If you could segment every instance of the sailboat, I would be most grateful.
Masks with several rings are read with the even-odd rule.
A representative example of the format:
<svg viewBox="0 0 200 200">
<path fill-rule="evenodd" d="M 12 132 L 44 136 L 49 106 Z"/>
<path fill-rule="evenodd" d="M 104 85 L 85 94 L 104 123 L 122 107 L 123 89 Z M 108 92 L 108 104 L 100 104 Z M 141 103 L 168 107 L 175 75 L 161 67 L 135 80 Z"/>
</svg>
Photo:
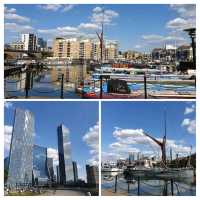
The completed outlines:
<svg viewBox="0 0 200 200">
<path fill-rule="evenodd" d="M 166 151 L 166 143 L 167 139 L 166 132 L 166 113 L 165 111 L 164 120 L 165 132 L 162 141 L 159 140 L 147 133 L 142 133 L 146 136 L 152 140 L 157 144 L 160 146 L 162 156 L 161 157 L 161 166 L 159 167 L 152 167 L 131 166 L 129 167 L 128 165 L 124 172 L 125 177 L 131 176 L 136 177 L 151 178 L 170 179 L 176 180 L 179 179 L 183 180 L 184 179 L 189 179 L 193 180 L 194 176 L 194 168 L 191 166 L 190 161 L 191 157 L 191 153 L 190 152 L 189 161 L 186 167 L 182 168 L 176 167 L 178 168 L 174 168 L 167 166 Z"/>
</svg>

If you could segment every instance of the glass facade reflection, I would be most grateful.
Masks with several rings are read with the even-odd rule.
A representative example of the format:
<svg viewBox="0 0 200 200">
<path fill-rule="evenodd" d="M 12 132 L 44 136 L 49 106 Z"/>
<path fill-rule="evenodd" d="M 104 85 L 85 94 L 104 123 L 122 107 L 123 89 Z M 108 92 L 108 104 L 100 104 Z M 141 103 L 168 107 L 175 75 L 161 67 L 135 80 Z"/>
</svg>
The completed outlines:
<svg viewBox="0 0 200 200">
<path fill-rule="evenodd" d="M 65 126 L 61 124 L 57 129 L 58 139 L 58 145 L 59 161 L 60 184 L 66 184 L 70 182 L 74 182 L 74 177 L 73 166 L 71 156 L 71 143 L 69 140 L 69 131 Z"/>
<path fill-rule="evenodd" d="M 11 140 L 10 152 L 9 161 L 9 167 L 7 184 L 11 187 L 16 187 L 17 184 L 32 184 L 32 173 L 33 159 L 32 152 L 33 148 L 34 126 L 34 117 L 32 113 L 30 111 L 26 110 L 18 109 L 18 107 L 15 111 L 13 129 Z"/>
<path fill-rule="evenodd" d="M 46 184 L 48 181 L 48 177 L 47 160 L 47 148 L 36 145 L 34 145 L 33 150 L 33 172 L 34 184 Z"/>
<path fill-rule="evenodd" d="M 53 181 L 54 181 L 54 175 L 53 162 L 53 158 L 47 158 L 47 162 L 48 174 L 50 180 Z"/>
</svg>

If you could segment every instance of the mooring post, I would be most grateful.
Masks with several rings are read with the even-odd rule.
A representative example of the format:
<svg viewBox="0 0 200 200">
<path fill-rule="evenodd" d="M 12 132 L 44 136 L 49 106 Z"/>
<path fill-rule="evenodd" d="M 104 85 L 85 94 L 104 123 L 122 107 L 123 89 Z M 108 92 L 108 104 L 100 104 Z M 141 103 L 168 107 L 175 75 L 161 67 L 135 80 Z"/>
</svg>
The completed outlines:
<svg viewBox="0 0 200 200">
<path fill-rule="evenodd" d="M 139 175 L 137 179 L 138 185 L 138 190 L 137 193 L 139 197 L 140 195 L 140 179 Z"/>
<path fill-rule="evenodd" d="M 173 184 L 174 186 L 173 179 L 171 179 L 171 180 L 171 195 L 174 196 L 174 189 Z"/>
<path fill-rule="evenodd" d="M 117 174 L 115 177 L 115 194 L 117 191 Z"/>
<path fill-rule="evenodd" d="M 25 98 L 28 98 L 28 94 L 30 87 L 30 73 L 29 68 L 26 72 L 26 76 L 25 89 Z"/>
<path fill-rule="evenodd" d="M 60 98 L 63 99 L 64 98 L 63 95 L 64 81 L 64 74 L 62 74 L 61 79 L 61 91 Z"/>
<path fill-rule="evenodd" d="M 128 194 L 130 190 L 130 184 L 128 180 Z"/>
<path fill-rule="evenodd" d="M 102 91 L 103 93 L 102 89 L 103 90 L 102 86 L 103 82 L 102 84 L 103 80 L 103 78 L 104 77 L 100 76 L 100 99 L 102 99 Z"/>
<path fill-rule="evenodd" d="M 146 74 L 144 72 L 144 91 L 145 99 L 147 99 L 147 85 L 146 78 Z"/>
<path fill-rule="evenodd" d="M 96 84 L 95 83 L 95 79 L 94 81 L 94 92 L 95 90 Z"/>
<path fill-rule="evenodd" d="M 31 75 L 31 90 L 33 87 L 33 82 L 34 76 L 34 72 L 32 70 Z"/>
</svg>

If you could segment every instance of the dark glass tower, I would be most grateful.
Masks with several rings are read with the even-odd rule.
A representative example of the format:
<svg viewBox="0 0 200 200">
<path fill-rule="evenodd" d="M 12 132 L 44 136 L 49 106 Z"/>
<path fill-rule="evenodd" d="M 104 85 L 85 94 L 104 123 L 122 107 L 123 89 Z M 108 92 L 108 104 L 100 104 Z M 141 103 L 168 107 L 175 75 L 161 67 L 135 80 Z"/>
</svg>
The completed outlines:
<svg viewBox="0 0 200 200">
<path fill-rule="evenodd" d="M 73 182 L 74 182 L 74 178 L 73 167 L 71 156 L 71 143 L 69 139 L 69 130 L 62 124 L 57 128 L 58 140 L 58 145 L 59 163 L 59 168 L 60 180 L 60 184 L 67 184 Z"/>
<path fill-rule="evenodd" d="M 33 158 L 32 153 L 33 149 L 34 127 L 34 117 L 32 113 L 30 111 L 26 110 L 22 110 L 17 108 L 15 111 L 13 130 L 11 139 L 11 143 L 9 159 L 9 165 L 8 176 L 7 185 L 11 187 L 16 187 L 16 185 L 28 184 L 32 184 L 32 180 Z"/>
<path fill-rule="evenodd" d="M 74 178 L 74 182 L 77 183 L 78 181 L 78 173 L 77 164 L 74 160 L 72 163 L 73 163 L 73 168 Z"/>
</svg>

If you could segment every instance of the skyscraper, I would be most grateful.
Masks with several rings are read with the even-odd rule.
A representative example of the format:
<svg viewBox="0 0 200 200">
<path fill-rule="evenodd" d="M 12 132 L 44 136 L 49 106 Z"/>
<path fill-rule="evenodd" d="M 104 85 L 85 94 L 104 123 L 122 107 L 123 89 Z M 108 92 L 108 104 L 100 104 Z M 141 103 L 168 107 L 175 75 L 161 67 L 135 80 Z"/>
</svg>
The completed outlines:
<svg viewBox="0 0 200 200">
<path fill-rule="evenodd" d="M 135 159 L 134 154 L 135 153 L 129 153 L 129 163 L 135 162 L 134 161 Z"/>
<path fill-rule="evenodd" d="M 75 183 L 78 182 L 78 173 L 77 164 L 74 160 L 72 163 L 73 163 L 73 169 L 74 177 L 74 181 Z"/>
<path fill-rule="evenodd" d="M 57 184 L 60 184 L 60 173 L 59 166 L 56 166 L 56 178 Z"/>
<path fill-rule="evenodd" d="M 36 35 L 29 33 L 27 34 L 23 34 L 21 35 L 22 39 L 22 41 L 24 44 L 24 50 L 32 52 L 37 50 L 37 44 Z"/>
<path fill-rule="evenodd" d="M 74 181 L 74 177 L 73 166 L 71 156 L 71 143 L 69 140 L 69 130 L 62 124 L 57 128 L 58 140 L 58 145 L 59 161 L 60 184 L 66 184 Z"/>
<path fill-rule="evenodd" d="M 52 181 L 54 181 L 54 175 L 53 162 L 53 158 L 47 158 L 47 166 L 49 179 Z"/>
<path fill-rule="evenodd" d="M 8 177 L 7 184 L 11 187 L 15 187 L 17 183 L 18 184 L 31 184 L 32 182 L 33 157 L 32 154 L 33 147 L 34 127 L 34 117 L 32 113 L 30 111 L 26 110 L 22 110 L 17 108 L 15 111 L 13 129 L 11 140 L 11 144 L 10 148 Z"/>
<path fill-rule="evenodd" d="M 42 147 L 37 145 L 34 145 L 33 150 L 33 174 L 34 184 L 38 185 L 43 185 L 47 184 L 48 180 L 48 176 L 47 161 L 47 149 L 46 147 Z"/>
<path fill-rule="evenodd" d="M 99 183 L 99 173 L 98 166 L 96 166 L 86 165 L 87 181 L 88 185 L 92 186 L 96 186 L 97 187 Z"/>
</svg>

